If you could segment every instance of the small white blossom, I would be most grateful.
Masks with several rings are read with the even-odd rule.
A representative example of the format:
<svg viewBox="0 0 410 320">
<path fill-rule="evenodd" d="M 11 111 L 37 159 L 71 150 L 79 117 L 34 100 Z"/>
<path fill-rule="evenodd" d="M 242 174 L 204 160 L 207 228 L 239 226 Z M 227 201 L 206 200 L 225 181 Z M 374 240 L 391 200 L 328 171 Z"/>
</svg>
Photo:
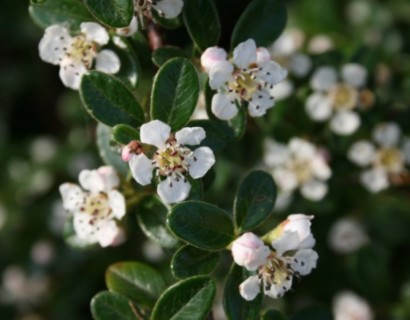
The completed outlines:
<svg viewBox="0 0 410 320">
<path fill-rule="evenodd" d="M 354 293 L 349 291 L 343 291 L 334 297 L 333 302 L 333 312 L 335 320 L 371 320 L 374 318 L 373 313 L 369 305 L 365 300 Z"/>
<path fill-rule="evenodd" d="M 164 203 L 176 203 L 186 199 L 190 191 L 191 186 L 186 176 L 189 175 L 194 179 L 202 178 L 215 163 L 215 158 L 212 150 L 208 147 L 200 147 L 193 150 L 188 146 L 198 145 L 206 136 L 204 129 L 199 127 L 184 128 L 171 135 L 171 128 L 166 124 L 158 120 L 154 120 L 141 126 L 140 135 L 140 142 L 144 144 L 155 146 L 157 149 L 150 160 L 147 156 L 138 142 L 133 148 L 134 152 L 123 152 L 123 160 L 129 160 L 131 172 L 135 180 L 140 184 L 144 186 L 150 184 L 152 180 L 154 170 L 158 179 L 158 184 L 157 191 Z"/>
<path fill-rule="evenodd" d="M 81 33 L 75 36 L 71 36 L 68 29 L 60 25 L 52 25 L 47 28 L 44 35 L 39 44 L 39 52 L 41 59 L 55 65 L 60 65 L 60 77 L 64 85 L 73 89 L 78 89 L 83 75 L 93 68 L 106 73 L 113 74 L 119 71 L 120 67 L 120 61 L 117 55 L 111 50 L 105 49 L 100 51 L 100 47 L 107 44 L 109 40 L 108 32 L 99 24 L 92 22 L 84 22 L 80 25 Z"/>
<path fill-rule="evenodd" d="M 328 241 L 329 245 L 334 251 L 338 253 L 345 254 L 353 252 L 357 250 L 363 246 L 368 243 L 369 239 L 360 223 L 354 219 L 350 218 L 342 218 L 334 223 L 329 232 Z"/>
<path fill-rule="evenodd" d="M 287 70 L 283 68 L 277 63 L 272 60 L 268 51 L 264 48 L 257 48 L 254 40 L 250 39 L 237 45 L 233 52 L 233 57 L 228 60 L 228 55 L 224 50 L 216 47 L 209 48 L 201 55 L 201 63 L 204 69 L 209 75 L 209 84 L 212 89 L 217 91 L 212 100 L 211 108 L 215 116 L 223 120 L 229 120 L 236 116 L 238 112 L 238 108 L 242 103 L 247 102 L 249 114 L 253 117 L 258 117 L 264 115 L 266 111 L 274 106 L 274 98 L 271 91 L 275 85 L 279 83 L 287 77 Z"/>
<path fill-rule="evenodd" d="M 232 249 L 232 253 L 235 263 L 246 268 L 251 271 L 254 271 L 261 265 L 265 262 L 270 253 L 269 247 L 264 244 L 257 236 L 250 232 L 247 232 L 233 242 Z"/>
<path fill-rule="evenodd" d="M 292 138 L 287 145 L 282 144 L 272 140 L 266 140 L 264 146 L 265 147 L 264 158 L 265 163 L 270 169 L 275 180 L 281 192 L 291 193 L 298 188 L 304 197 L 313 201 L 319 201 L 327 194 L 328 188 L 326 182 L 331 176 L 331 170 L 326 162 L 322 153 L 317 147 L 305 140 L 298 138 Z"/>
<path fill-rule="evenodd" d="M 119 179 L 113 167 L 105 166 L 94 170 L 84 170 L 80 172 L 79 178 L 80 186 L 72 183 L 65 183 L 60 186 L 60 191 L 63 201 L 63 207 L 73 215 L 73 221 L 74 229 L 78 238 L 79 242 L 86 244 L 93 244 L 98 242 L 102 247 L 118 244 L 123 237 L 123 231 L 118 226 L 116 221 L 122 219 L 126 212 L 125 200 L 122 194 L 115 189 L 119 184 Z"/>
</svg>

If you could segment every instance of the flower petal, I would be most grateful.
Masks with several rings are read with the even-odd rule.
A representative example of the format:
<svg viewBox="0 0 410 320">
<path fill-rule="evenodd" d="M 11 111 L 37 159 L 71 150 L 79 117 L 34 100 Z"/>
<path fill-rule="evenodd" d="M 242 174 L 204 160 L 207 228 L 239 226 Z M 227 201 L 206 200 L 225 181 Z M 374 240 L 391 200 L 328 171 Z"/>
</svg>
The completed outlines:
<svg viewBox="0 0 410 320">
<path fill-rule="evenodd" d="M 212 67 L 209 72 L 209 86 L 213 89 L 215 90 L 220 88 L 225 85 L 225 83 L 231 80 L 232 79 L 232 75 L 234 68 L 232 64 L 228 61 L 221 61 L 214 63 Z"/>
<path fill-rule="evenodd" d="M 330 127 L 333 132 L 339 135 L 349 135 L 356 131 L 360 125 L 361 121 L 360 122 L 360 118 L 357 113 L 350 111 L 338 111 L 333 117 L 330 122 Z"/>
<path fill-rule="evenodd" d="M 389 187 L 389 182 L 388 177 L 386 171 L 381 168 L 373 168 L 362 172 L 362 173 L 360 177 L 361 182 L 364 187 L 369 191 L 373 193 L 377 193 Z"/>
<path fill-rule="evenodd" d="M 306 112 L 311 119 L 317 121 L 324 121 L 328 119 L 332 113 L 332 102 L 327 96 L 319 92 L 315 92 L 309 96 L 306 101 L 305 108 Z"/>
<path fill-rule="evenodd" d="M 375 146 L 370 142 L 365 140 L 361 140 L 356 142 L 349 148 L 348 155 L 349 160 L 362 167 L 364 167 L 370 165 L 374 160 L 376 155 L 376 151 Z"/>
<path fill-rule="evenodd" d="M 298 186 L 298 182 L 296 177 L 293 171 L 280 167 L 279 168 L 275 168 L 273 171 L 273 176 L 275 181 L 279 187 L 281 191 L 286 191 L 284 192 L 293 191 Z"/>
<path fill-rule="evenodd" d="M 278 101 L 283 100 L 287 98 L 292 94 L 294 90 L 294 86 L 292 82 L 288 80 L 285 80 L 277 84 L 271 89 L 270 90 L 270 94 Z"/>
<path fill-rule="evenodd" d="M 96 170 L 102 179 L 103 179 L 104 187 L 105 192 L 109 192 L 111 190 L 115 188 L 120 184 L 120 180 L 118 175 L 115 169 L 111 166 L 103 166 L 101 167 L 100 167 Z"/>
<path fill-rule="evenodd" d="M 133 16 L 130 23 L 127 27 L 119 28 L 118 27 L 115 31 L 118 35 L 126 37 L 133 35 L 138 29 L 138 20 L 136 16 Z"/>
<path fill-rule="evenodd" d="M 82 76 L 87 72 L 87 71 L 86 67 L 82 64 L 83 63 L 77 64 L 72 59 L 68 58 L 64 58 L 61 63 L 59 74 L 60 77 L 64 85 L 72 89 L 77 90 L 79 89 L 80 84 Z"/>
<path fill-rule="evenodd" d="M 202 140 L 206 138 L 206 134 L 204 129 L 200 127 L 186 127 L 176 132 L 175 137 L 178 143 L 184 145 L 196 145 L 200 144 Z"/>
<path fill-rule="evenodd" d="M 254 271 L 266 263 L 267 257 L 272 253 L 268 246 L 264 245 L 263 241 L 259 239 L 256 235 L 250 232 L 246 232 L 238 238 L 233 242 L 231 251 L 234 260 L 236 264 L 245 268 L 250 271 Z"/>
<path fill-rule="evenodd" d="M 212 111 L 216 117 L 222 120 L 229 120 L 233 118 L 237 115 L 238 111 L 238 108 L 236 104 L 233 96 L 226 94 L 222 93 L 218 93 L 213 96 L 211 106 Z"/>
<path fill-rule="evenodd" d="M 87 243 L 87 244 L 91 244 L 97 242 L 97 240 L 96 225 L 91 223 L 92 215 L 88 214 L 90 213 L 84 213 L 78 212 L 74 215 L 73 220 L 73 226 L 76 233 L 79 239 Z"/>
<path fill-rule="evenodd" d="M 348 63 L 343 66 L 341 72 L 343 80 L 351 85 L 355 87 L 361 87 L 365 85 L 367 77 L 367 71 L 362 65 L 355 63 Z"/>
<path fill-rule="evenodd" d="M 264 115 L 268 109 L 272 108 L 274 106 L 275 102 L 273 98 L 267 90 L 263 89 L 262 90 L 256 91 L 252 96 L 252 100 L 249 102 L 248 107 L 248 111 L 250 116 L 255 117 L 259 117 Z"/>
<path fill-rule="evenodd" d="M 82 188 L 89 191 L 93 193 L 97 193 L 99 192 L 106 191 L 105 184 L 105 182 L 101 175 L 99 174 L 97 170 L 82 170 L 79 175 L 79 181 Z"/>
<path fill-rule="evenodd" d="M 184 179 L 179 179 L 177 180 L 172 177 L 168 177 L 160 183 L 157 188 L 158 194 L 165 204 L 170 204 L 180 202 L 184 200 L 188 197 L 191 187 L 190 183 Z"/>
<path fill-rule="evenodd" d="M 293 276 L 289 275 L 288 278 L 275 285 L 274 283 L 268 290 L 265 286 L 264 290 L 264 293 L 270 297 L 275 299 L 281 297 L 291 288 L 293 279 Z"/>
<path fill-rule="evenodd" d="M 337 74 L 336 70 L 332 67 L 328 66 L 324 66 L 317 69 L 312 76 L 310 83 L 312 89 L 322 91 L 326 91 L 328 90 L 336 83 L 337 79 Z"/>
<path fill-rule="evenodd" d="M 257 276 L 251 276 L 241 283 L 239 287 L 240 294 L 245 300 L 250 301 L 254 300 L 259 293 L 260 291 L 260 287 L 259 280 Z"/>
<path fill-rule="evenodd" d="M 169 139 L 171 131 L 171 127 L 159 120 L 154 120 L 147 123 L 143 124 L 140 129 L 140 138 L 142 143 L 153 145 L 160 149 L 164 148 L 168 139 Z"/>
<path fill-rule="evenodd" d="M 151 183 L 154 167 L 151 160 L 144 155 L 146 154 L 141 154 L 137 155 L 133 155 L 130 160 L 129 163 L 130 169 L 133 177 L 137 182 L 143 186 L 147 185 Z"/>
<path fill-rule="evenodd" d="M 302 53 L 297 53 L 293 55 L 292 54 L 288 67 L 291 73 L 297 77 L 301 78 L 302 77 L 306 76 L 308 74 L 312 67 L 312 62 L 311 58 L 307 55 Z"/>
<path fill-rule="evenodd" d="M 287 77 L 288 73 L 287 69 L 284 68 L 280 65 L 274 61 L 269 61 L 259 65 L 260 69 L 257 73 L 257 79 L 261 79 L 262 81 L 266 81 L 267 83 L 271 85 L 275 85 L 282 81 Z"/>
<path fill-rule="evenodd" d="M 258 47 L 256 53 L 256 63 L 258 64 L 262 64 L 271 60 L 271 56 L 270 51 L 263 47 Z"/>
<path fill-rule="evenodd" d="M 317 252 L 311 249 L 302 249 L 297 251 L 293 258 L 292 262 L 290 264 L 293 270 L 294 270 L 303 276 L 307 275 L 311 273 L 312 269 L 316 268 L 318 257 L 318 256 Z"/>
<path fill-rule="evenodd" d="M 100 25 L 100 24 L 93 22 L 82 22 L 80 26 L 81 31 L 85 36 L 87 40 L 91 42 L 95 42 L 101 45 L 106 45 L 109 41 L 109 37 L 108 33 L 105 28 Z"/>
<path fill-rule="evenodd" d="M 120 68 L 120 60 L 116 53 L 115 53 L 111 50 L 106 49 L 99 52 L 96 57 L 96 62 L 95 69 L 109 74 L 113 74 L 118 72 Z"/>
<path fill-rule="evenodd" d="M 317 178 L 321 180 L 325 180 L 329 179 L 332 173 L 332 172 L 328 164 L 320 153 L 317 153 L 312 160 L 310 164 L 313 175 Z"/>
<path fill-rule="evenodd" d="M 189 164 L 189 173 L 191 177 L 195 179 L 203 177 L 214 164 L 215 162 L 215 157 L 213 151 L 208 147 L 201 147 L 196 149 L 193 153 L 192 157 L 186 159 Z"/>
<path fill-rule="evenodd" d="M 382 123 L 376 126 L 373 132 L 373 138 L 380 146 L 385 147 L 393 147 L 398 145 L 401 135 L 401 130 L 399 126 L 395 123 L 393 122 L 385 122 L 387 123 Z"/>
<path fill-rule="evenodd" d="M 157 10 L 161 16 L 167 19 L 171 19 L 175 18 L 181 13 L 183 5 L 183 1 L 181 0 L 159 0 L 161 1 L 157 1 L 155 5 L 153 5 L 153 8 Z"/>
<path fill-rule="evenodd" d="M 265 164 L 272 167 L 285 164 L 289 159 L 290 154 L 286 145 L 277 142 L 271 139 L 265 139 L 264 144 L 264 160 Z"/>
<path fill-rule="evenodd" d="M 214 67 L 216 63 L 223 61 L 226 61 L 227 58 L 227 54 L 225 50 L 221 48 L 217 47 L 212 47 L 208 48 L 202 53 L 201 58 L 201 64 L 205 71 L 208 72 Z"/>
<path fill-rule="evenodd" d="M 306 198 L 313 201 L 320 201 L 327 193 L 328 189 L 327 184 L 321 181 L 315 180 L 314 181 L 313 179 L 306 182 L 302 185 L 300 190 L 302 195 Z"/>
<path fill-rule="evenodd" d="M 122 230 L 117 226 L 116 222 L 112 220 L 104 221 L 104 223 L 101 223 L 100 226 L 99 230 L 97 232 L 97 237 L 99 244 L 103 247 L 105 247 L 110 246 L 115 244 L 118 237 L 122 236 Z"/>
<path fill-rule="evenodd" d="M 120 219 L 125 215 L 126 211 L 126 205 L 124 196 L 118 191 L 116 190 L 111 190 L 108 194 L 108 202 L 114 216 L 118 219 Z"/>
<path fill-rule="evenodd" d="M 60 62 L 65 55 L 65 51 L 64 48 L 68 49 L 71 45 L 72 38 L 66 28 L 58 25 L 53 25 L 46 28 L 44 35 L 39 44 L 39 55 L 42 60 L 56 65 L 60 64 Z"/>
<path fill-rule="evenodd" d="M 256 50 L 257 50 L 255 41 L 253 39 L 249 39 L 246 41 L 241 43 L 236 46 L 233 52 L 233 63 L 238 67 L 242 69 L 246 68 L 251 64 L 256 62 L 257 55 Z"/>
<path fill-rule="evenodd" d="M 73 212 L 77 211 L 81 206 L 83 202 L 84 198 L 84 195 L 82 190 L 78 185 L 71 183 L 65 183 L 61 185 L 60 184 L 59 190 L 62 197 L 63 205 L 64 209 Z"/>
<path fill-rule="evenodd" d="M 289 150 L 292 154 L 297 156 L 299 158 L 306 160 L 311 160 L 316 156 L 317 152 L 316 147 L 311 143 L 303 139 L 299 138 L 293 138 L 289 141 L 288 146 Z"/>
</svg>

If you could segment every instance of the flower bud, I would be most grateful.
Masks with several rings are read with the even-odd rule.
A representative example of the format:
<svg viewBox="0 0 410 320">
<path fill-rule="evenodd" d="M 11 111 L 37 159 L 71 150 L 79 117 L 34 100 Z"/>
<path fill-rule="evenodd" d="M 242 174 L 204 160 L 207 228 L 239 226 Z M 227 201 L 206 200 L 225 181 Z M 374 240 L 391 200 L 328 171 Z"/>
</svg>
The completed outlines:
<svg viewBox="0 0 410 320">
<path fill-rule="evenodd" d="M 269 248 L 256 236 L 252 233 L 249 232 L 244 234 L 233 242 L 232 249 L 232 253 L 235 263 L 246 268 L 246 269 L 250 271 L 254 271 L 260 266 L 265 263 L 267 258 L 270 254 Z"/>
<path fill-rule="evenodd" d="M 225 50 L 217 47 L 211 47 L 207 49 L 206 49 L 202 55 L 201 58 L 201 64 L 207 73 L 211 70 L 216 63 L 226 60 L 227 56 L 227 54 Z"/>
</svg>

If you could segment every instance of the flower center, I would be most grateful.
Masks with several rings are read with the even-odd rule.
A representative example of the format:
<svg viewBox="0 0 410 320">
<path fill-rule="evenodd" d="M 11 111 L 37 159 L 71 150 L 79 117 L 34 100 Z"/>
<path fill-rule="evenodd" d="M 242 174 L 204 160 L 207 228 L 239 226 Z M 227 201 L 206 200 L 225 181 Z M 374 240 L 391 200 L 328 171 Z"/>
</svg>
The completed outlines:
<svg viewBox="0 0 410 320">
<path fill-rule="evenodd" d="M 86 194 L 83 205 L 81 206 L 80 211 L 91 214 L 94 218 L 90 223 L 92 224 L 94 220 L 102 219 L 108 217 L 111 213 L 111 208 L 110 208 L 107 194 L 105 192 L 101 192 L 96 194 L 92 193 Z"/>
<path fill-rule="evenodd" d="M 299 183 L 302 183 L 310 179 L 312 175 L 310 164 L 308 160 L 300 159 L 293 159 L 289 164 L 289 168 L 295 175 Z"/>
<path fill-rule="evenodd" d="M 345 84 L 338 84 L 332 88 L 329 92 L 329 97 L 333 103 L 334 108 L 337 109 L 349 110 L 354 108 L 356 106 L 358 99 L 358 91 L 353 87 L 349 85 Z"/>
<path fill-rule="evenodd" d="M 67 51 L 66 55 L 73 60 L 78 63 L 83 63 L 89 70 L 92 66 L 93 59 L 96 55 L 96 45 L 93 43 L 86 40 L 85 36 L 81 35 L 74 37 L 70 47 Z"/>
<path fill-rule="evenodd" d="M 265 291 L 269 291 L 273 285 L 281 289 L 279 291 L 287 291 L 289 288 L 289 282 L 293 276 L 295 272 L 291 268 L 289 263 L 284 259 L 280 257 L 276 256 L 272 252 L 272 256 L 269 258 L 264 266 L 260 267 L 258 274 L 258 278 L 263 282 L 264 288 Z M 282 296 L 278 293 L 278 297 Z"/>
<path fill-rule="evenodd" d="M 402 153 L 399 149 L 395 148 L 385 148 L 378 151 L 376 159 L 376 163 L 386 169 L 388 172 L 395 173 L 402 171 L 403 167 L 404 158 Z"/>
<path fill-rule="evenodd" d="M 162 150 L 155 152 L 153 164 L 159 169 L 158 171 L 159 175 L 168 176 L 176 174 L 177 176 L 182 174 L 188 171 L 189 165 L 187 161 L 186 162 L 186 157 L 192 155 L 192 151 L 189 149 L 181 146 L 175 142 L 171 142 Z"/>
<path fill-rule="evenodd" d="M 230 92 L 234 92 L 238 94 L 240 98 L 247 101 L 251 100 L 254 93 L 262 88 L 262 86 L 256 79 L 256 73 L 260 69 L 257 67 L 253 68 L 239 70 L 235 72 L 234 76 L 234 80 L 228 83 L 228 87 Z"/>
</svg>

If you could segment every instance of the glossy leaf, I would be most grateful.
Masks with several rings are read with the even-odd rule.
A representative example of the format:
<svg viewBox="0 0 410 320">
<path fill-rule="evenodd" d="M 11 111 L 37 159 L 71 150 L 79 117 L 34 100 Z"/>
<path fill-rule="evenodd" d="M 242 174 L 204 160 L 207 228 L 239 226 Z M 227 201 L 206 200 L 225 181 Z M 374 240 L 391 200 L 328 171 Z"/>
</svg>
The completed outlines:
<svg viewBox="0 0 410 320">
<path fill-rule="evenodd" d="M 243 108 L 239 108 L 238 114 L 232 119 L 228 121 L 227 122 L 228 126 L 233 130 L 235 139 L 239 139 L 238 140 L 242 138 L 246 130 L 247 122 L 247 111 L 246 109 L 242 107 Z"/>
<path fill-rule="evenodd" d="M 219 253 L 202 250 L 188 245 L 187 245 L 180 248 L 174 255 L 171 262 L 171 270 L 174 276 L 179 279 L 182 279 L 193 276 L 210 274 L 216 267 L 219 261 Z"/>
<path fill-rule="evenodd" d="M 316 319 L 325 320 L 332 320 L 333 318 L 332 312 L 327 308 L 326 307 L 316 306 L 312 306 L 314 307 L 309 307 L 301 310 L 294 315 L 291 319 L 292 320 L 318 320 Z"/>
<path fill-rule="evenodd" d="M 178 47 L 172 46 L 163 46 L 156 50 L 152 53 L 152 57 L 153 63 L 159 67 L 161 66 L 169 60 L 176 57 L 187 58 L 189 58 L 189 56 L 185 51 Z"/>
<path fill-rule="evenodd" d="M 268 310 L 262 315 L 261 320 L 286 320 L 285 316 L 279 311 L 278 310 L 270 309 L 272 310 Z"/>
<path fill-rule="evenodd" d="M 104 0 L 84 0 L 84 2 L 91 14 L 103 23 L 114 28 L 127 27 L 130 23 L 134 13 L 134 8 L 132 0 L 112 0 L 108 1 Z"/>
<path fill-rule="evenodd" d="M 151 320 L 162 320 L 166 319 L 179 320 L 203 320 L 208 312 L 210 311 L 216 291 L 216 286 L 214 282 L 211 278 L 204 276 L 197 276 L 179 282 L 167 289 L 160 297 L 154 308 L 151 316 Z"/>
<path fill-rule="evenodd" d="M 138 140 L 140 139 L 139 132 L 135 128 L 128 125 L 122 124 L 121 124 L 114 126 L 112 129 L 112 135 L 114 140 L 119 143 L 125 145 L 134 140 Z"/>
<path fill-rule="evenodd" d="M 168 216 L 168 224 L 172 232 L 178 237 L 192 245 L 205 250 L 217 250 L 225 248 L 233 239 L 233 227 L 231 219 L 225 211 L 217 207 L 204 202 L 194 201 L 188 201 L 176 205 L 172 208 Z"/>
<path fill-rule="evenodd" d="M 140 126 L 144 120 L 144 114 L 139 104 L 125 85 L 120 81 L 114 77 L 98 71 L 93 71 L 83 76 L 80 87 L 80 92 L 81 98 L 88 112 L 97 120 L 109 126 L 114 126 L 118 124 L 127 124 L 136 127 Z"/>
<path fill-rule="evenodd" d="M 199 92 L 199 82 L 198 75 L 195 68 L 192 63 L 185 59 L 181 58 L 173 58 L 162 66 L 156 75 L 154 80 L 151 101 L 151 111 L 152 119 L 158 119 L 170 125 L 174 131 L 183 127 L 189 120 L 194 110 L 198 100 Z"/>
<path fill-rule="evenodd" d="M 131 306 L 132 302 L 125 297 L 119 294 L 112 292 L 104 291 L 97 294 L 91 301 L 91 312 L 94 320 L 110 320 L 114 319 L 119 320 L 138 320 Z"/>
</svg>

